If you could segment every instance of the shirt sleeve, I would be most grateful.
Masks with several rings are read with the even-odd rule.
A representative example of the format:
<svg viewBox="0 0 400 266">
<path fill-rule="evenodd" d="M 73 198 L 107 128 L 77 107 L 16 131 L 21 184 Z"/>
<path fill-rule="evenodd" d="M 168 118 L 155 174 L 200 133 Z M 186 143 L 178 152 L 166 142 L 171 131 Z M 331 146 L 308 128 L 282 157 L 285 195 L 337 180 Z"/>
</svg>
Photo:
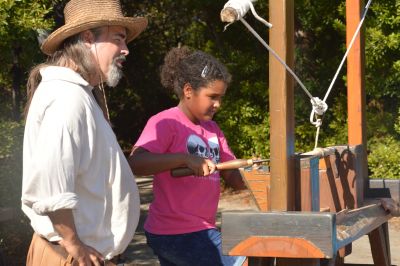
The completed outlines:
<svg viewBox="0 0 400 266">
<path fill-rule="evenodd" d="M 75 184 L 77 180 L 82 143 L 81 139 L 85 131 L 81 122 L 85 113 L 79 103 L 71 101 L 67 100 L 58 100 L 52 103 L 45 111 L 42 119 L 35 135 L 31 139 L 31 143 L 24 143 L 24 145 L 31 145 L 31 153 L 29 163 L 29 173 L 23 173 L 29 176 L 27 177 L 24 185 L 22 199 L 23 203 L 32 208 L 37 214 L 42 215 L 61 209 L 74 209 L 78 202 L 78 198 L 75 192 Z M 29 129 L 25 134 L 29 133 Z"/>
<path fill-rule="evenodd" d="M 134 146 L 141 147 L 151 152 L 156 153 L 163 153 L 167 152 L 169 148 L 176 133 L 171 124 L 171 120 L 165 118 L 165 119 L 161 118 L 160 115 L 155 115 L 149 119 L 139 138 Z"/>
</svg>

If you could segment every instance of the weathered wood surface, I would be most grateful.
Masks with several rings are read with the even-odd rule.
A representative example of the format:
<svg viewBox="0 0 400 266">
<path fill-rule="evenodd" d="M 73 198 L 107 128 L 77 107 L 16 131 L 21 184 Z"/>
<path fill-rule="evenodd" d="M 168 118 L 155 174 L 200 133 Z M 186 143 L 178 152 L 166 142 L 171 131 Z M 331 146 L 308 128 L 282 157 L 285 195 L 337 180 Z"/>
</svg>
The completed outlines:
<svg viewBox="0 0 400 266">
<path fill-rule="evenodd" d="M 378 204 L 368 206 L 350 211 L 344 211 L 340 213 L 298 212 L 228 212 L 222 214 L 222 242 L 224 254 L 260 257 L 310 258 L 334 258 L 339 250 L 364 235 L 370 233 L 380 226 L 388 221 L 392 217 Z"/>
<path fill-rule="evenodd" d="M 294 211 L 294 162 L 293 157 L 295 153 L 295 147 L 294 90 L 294 80 L 287 70 L 274 56 L 269 56 L 269 103 L 270 125 L 270 141 L 271 191 L 270 201 L 268 202 L 270 210 L 278 211 Z M 269 22 L 274 25 L 269 31 L 269 45 L 291 69 L 294 65 L 294 0 L 286 0 L 284 1 L 269 1 Z"/>
<path fill-rule="evenodd" d="M 380 226 L 368 234 L 371 247 L 372 257 L 373 257 L 374 265 L 389 266 L 391 266 L 391 258 L 389 238 L 388 227 L 388 223 L 385 223 Z"/>
<path fill-rule="evenodd" d="M 315 258 L 332 257 L 335 248 L 333 239 L 337 238 L 334 223 L 335 215 L 330 213 L 285 212 L 269 212 L 265 213 L 251 212 L 228 212 L 222 214 L 222 234 L 223 250 L 225 254 L 236 255 L 276 257 L 294 257 Z"/>
<path fill-rule="evenodd" d="M 337 240 L 337 248 L 342 247 L 371 232 L 380 226 L 388 221 L 391 217 L 381 206 L 380 204 L 375 204 L 367 206 L 361 208 L 349 211 L 344 211 L 336 214 Z"/>
<path fill-rule="evenodd" d="M 325 148 L 329 150 L 326 154 L 308 155 L 309 153 L 300 154 L 296 155 L 297 160 L 296 193 L 297 204 L 296 211 L 305 211 L 318 210 L 317 205 L 317 201 L 319 201 L 319 207 L 323 209 L 329 209 L 333 212 L 338 212 L 344 209 L 354 209 L 362 206 L 364 199 L 364 184 L 359 167 L 360 163 L 360 154 L 362 150 L 361 145 L 355 146 L 336 146 Z M 315 156 L 319 157 L 321 155 L 318 166 L 314 162 Z M 315 180 L 319 176 L 319 183 Z"/>
<path fill-rule="evenodd" d="M 296 160 L 296 211 L 320 211 L 320 195 L 319 172 L 319 156 L 303 155 L 297 155 Z"/>
<path fill-rule="evenodd" d="M 261 166 L 256 168 L 250 167 L 252 168 L 241 168 L 239 169 L 245 183 L 248 188 L 249 189 L 258 209 L 263 212 L 268 211 L 268 205 L 270 190 L 270 177 L 269 168 L 265 166 Z"/>
</svg>

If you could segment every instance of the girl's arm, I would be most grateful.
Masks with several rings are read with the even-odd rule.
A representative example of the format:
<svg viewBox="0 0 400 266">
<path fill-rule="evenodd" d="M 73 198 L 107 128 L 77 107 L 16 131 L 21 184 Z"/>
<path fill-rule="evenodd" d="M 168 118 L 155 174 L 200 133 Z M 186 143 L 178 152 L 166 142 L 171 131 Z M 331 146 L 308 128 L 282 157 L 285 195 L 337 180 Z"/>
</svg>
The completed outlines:
<svg viewBox="0 0 400 266">
<path fill-rule="evenodd" d="M 227 185 L 231 187 L 236 190 L 240 190 L 247 189 L 247 188 L 238 169 L 234 169 L 230 170 L 224 170 L 220 172 L 222 177 L 223 177 Z"/>
<path fill-rule="evenodd" d="M 392 199 L 390 198 L 383 198 L 382 200 L 381 198 L 381 203 L 384 209 L 390 212 L 392 216 L 400 216 L 400 204 Z"/>
<path fill-rule="evenodd" d="M 128 159 L 130 166 L 132 170 L 135 175 L 151 175 L 170 170 L 175 168 L 182 167 L 186 167 L 191 168 L 194 172 L 194 176 L 205 176 L 210 174 L 215 171 L 215 164 L 211 160 L 203 158 L 193 155 L 182 153 L 168 153 L 166 154 L 152 153 L 143 148 L 135 146 L 132 151 Z"/>
</svg>

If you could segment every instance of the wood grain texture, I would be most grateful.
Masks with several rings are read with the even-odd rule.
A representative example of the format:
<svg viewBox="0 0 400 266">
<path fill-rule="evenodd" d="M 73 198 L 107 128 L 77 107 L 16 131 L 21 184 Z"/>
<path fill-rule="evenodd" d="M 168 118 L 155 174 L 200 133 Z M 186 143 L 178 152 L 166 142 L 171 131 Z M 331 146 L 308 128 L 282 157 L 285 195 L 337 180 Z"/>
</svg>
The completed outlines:
<svg viewBox="0 0 400 266">
<path fill-rule="evenodd" d="M 222 241 L 224 254 L 228 254 L 232 249 L 250 237 L 260 237 L 264 236 L 272 238 L 267 241 L 262 240 L 271 248 L 275 244 L 276 248 L 271 250 L 278 250 L 282 243 L 282 239 L 301 239 L 308 242 L 307 247 L 315 246 L 326 257 L 332 257 L 335 251 L 336 229 L 334 225 L 335 215 L 330 213 L 293 212 L 269 212 L 265 213 L 251 212 L 228 212 L 222 214 Z M 298 240 L 292 243 L 301 244 Z M 247 250 L 253 252 L 249 246 Z M 248 242 L 247 244 L 255 242 Z M 287 240 L 285 243 L 289 243 Z"/>
<path fill-rule="evenodd" d="M 303 258 L 324 258 L 325 256 L 323 252 L 317 247 L 312 243 L 303 238 L 272 237 L 267 237 L 253 236 L 248 238 L 241 242 L 230 250 L 229 255 L 237 255 L 246 254 L 246 256 L 257 257 L 261 257 L 265 256 L 270 257 Z"/>
<path fill-rule="evenodd" d="M 378 204 L 374 204 L 357 209 L 335 213 L 305 212 L 230 212 L 222 213 L 222 245 L 224 254 L 264 257 L 311 258 L 324 258 L 329 259 L 334 258 L 339 250 L 350 244 L 364 235 L 369 234 L 387 222 L 392 217 Z M 384 245 L 378 245 L 383 247 L 382 252 L 377 252 L 377 257 L 381 258 L 390 257 Z"/>
<path fill-rule="evenodd" d="M 239 168 L 240 172 L 246 185 L 250 191 L 253 198 L 259 210 L 263 212 L 268 211 L 268 205 L 270 190 L 270 175 L 269 170 L 264 167 L 259 168 Z"/>
</svg>

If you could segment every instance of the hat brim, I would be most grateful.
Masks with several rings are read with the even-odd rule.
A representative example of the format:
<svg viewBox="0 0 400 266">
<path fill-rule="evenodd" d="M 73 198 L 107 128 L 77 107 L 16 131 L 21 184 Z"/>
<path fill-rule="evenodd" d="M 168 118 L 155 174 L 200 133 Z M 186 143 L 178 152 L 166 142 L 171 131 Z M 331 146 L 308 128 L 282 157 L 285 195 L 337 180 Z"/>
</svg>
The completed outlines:
<svg viewBox="0 0 400 266">
<path fill-rule="evenodd" d="M 127 28 L 127 43 L 128 43 L 137 37 L 147 26 L 148 22 L 146 18 L 142 17 L 123 17 L 109 18 L 111 17 L 104 18 L 98 17 L 89 21 L 81 22 L 78 21 L 61 27 L 56 30 L 49 35 L 42 44 L 41 48 L 42 52 L 48 55 L 52 55 L 59 47 L 64 40 L 74 35 L 86 30 L 106 26 L 121 26 Z"/>
</svg>

